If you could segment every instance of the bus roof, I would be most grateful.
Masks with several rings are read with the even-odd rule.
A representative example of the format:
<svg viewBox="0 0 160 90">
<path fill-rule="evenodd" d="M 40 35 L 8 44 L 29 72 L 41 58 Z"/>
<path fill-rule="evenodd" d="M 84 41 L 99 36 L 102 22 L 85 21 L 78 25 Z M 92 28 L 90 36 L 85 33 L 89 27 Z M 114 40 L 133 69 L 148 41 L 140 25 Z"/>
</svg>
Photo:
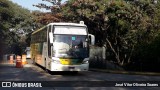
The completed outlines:
<svg viewBox="0 0 160 90">
<path fill-rule="evenodd" d="M 51 23 L 47 25 L 57 25 L 62 26 L 60 25 L 64 26 L 62 25 L 67 26 L 87 26 L 85 24 L 73 23 L 64 23 L 60 22 L 62 23 Z"/>
<path fill-rule="evenodd" d="M 86 27 L 86 25 L 85 24 L 75 23 L 69 23 L 62 22 L 58 23 L 49 23 L 48 25 L 44 26 L 41 28 L 33 32 L 32 34 L 34 34 L 40 31 L 47 26 L 51 25 L 55 26 L 53 25 L 58 26 L 81 26 Z"/>
</svg>

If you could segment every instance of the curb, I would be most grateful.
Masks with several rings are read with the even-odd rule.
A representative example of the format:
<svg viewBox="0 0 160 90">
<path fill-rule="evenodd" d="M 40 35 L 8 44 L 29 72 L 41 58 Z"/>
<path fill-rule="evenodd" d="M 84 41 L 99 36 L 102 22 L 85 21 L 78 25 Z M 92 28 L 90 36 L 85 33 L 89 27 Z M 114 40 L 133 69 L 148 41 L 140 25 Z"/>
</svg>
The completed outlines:
<svg viewBox="0 0 160 90">
<path fill-rule="evenodd" d="M 110 70 L 100 69 L 96 69 L 90 68 L 89 71 L 102 72 L 107 73 L 118 74 L 122 74 L 135 75 L 139 75 L 152 76 L 160 76 L 160 73 L 154 72 L 141 72 L 127 71 L 120 71 Z"/>
</svg>

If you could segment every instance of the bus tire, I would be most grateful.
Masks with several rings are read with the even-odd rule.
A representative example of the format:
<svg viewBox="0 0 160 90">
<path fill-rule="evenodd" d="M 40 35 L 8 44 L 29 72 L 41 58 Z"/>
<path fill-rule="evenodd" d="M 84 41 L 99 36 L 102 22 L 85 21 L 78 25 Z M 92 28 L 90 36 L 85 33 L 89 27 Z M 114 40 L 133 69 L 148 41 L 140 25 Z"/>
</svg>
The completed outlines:
<svg viewBox="0 0 160 90">
<path fill-rule="evenodd" d="M 78 74 L 78 71 L 73 71 L 70 73 L 74 74 Z"/>
<path fill-rule="evenodd" d="M 48 69 L 46 68 L 45 67 L 45 72 L 48 73 L 50 73 Z"/>
<path fill-rule="evenodd" d="M 48 71 L 47 66 L 46 57 L 45 60 L 45 67 L 44 67 L 46 72 L 49 73 L 49 69 Z"/>
</svg>

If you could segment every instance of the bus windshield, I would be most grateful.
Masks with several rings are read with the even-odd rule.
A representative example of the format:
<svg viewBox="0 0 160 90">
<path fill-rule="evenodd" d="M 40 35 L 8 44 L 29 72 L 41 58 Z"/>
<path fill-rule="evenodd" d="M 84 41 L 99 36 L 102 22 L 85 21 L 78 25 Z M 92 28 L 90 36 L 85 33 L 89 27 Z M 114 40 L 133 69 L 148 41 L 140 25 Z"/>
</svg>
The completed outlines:
<svg viewBox="0 0 160 90">
<path fill-rule="evenodd" d="M 54 57 L 63 58 L 85 58 L 89 57 L 89 52 L 87 39 L 87 35 L 54 35 L 53 51 L 53 55 Z"/>
</svg>

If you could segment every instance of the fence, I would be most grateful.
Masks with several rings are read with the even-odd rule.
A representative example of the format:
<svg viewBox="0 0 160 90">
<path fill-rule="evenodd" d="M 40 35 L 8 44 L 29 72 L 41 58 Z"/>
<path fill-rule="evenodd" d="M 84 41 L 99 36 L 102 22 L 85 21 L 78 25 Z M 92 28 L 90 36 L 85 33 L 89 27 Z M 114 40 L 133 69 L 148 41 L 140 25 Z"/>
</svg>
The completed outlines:
<svg viewBox="0 0 160 90">
<path fill-rule="evenodd" d="M 123 70 L 123 69 L 114 63 L 107 61 L 106 54 L 106 48 L 104 47 L 93 47 L 93 45 L 90 49 L 90 68 L 106 69 L 111 70 Z"/>
</svg>

